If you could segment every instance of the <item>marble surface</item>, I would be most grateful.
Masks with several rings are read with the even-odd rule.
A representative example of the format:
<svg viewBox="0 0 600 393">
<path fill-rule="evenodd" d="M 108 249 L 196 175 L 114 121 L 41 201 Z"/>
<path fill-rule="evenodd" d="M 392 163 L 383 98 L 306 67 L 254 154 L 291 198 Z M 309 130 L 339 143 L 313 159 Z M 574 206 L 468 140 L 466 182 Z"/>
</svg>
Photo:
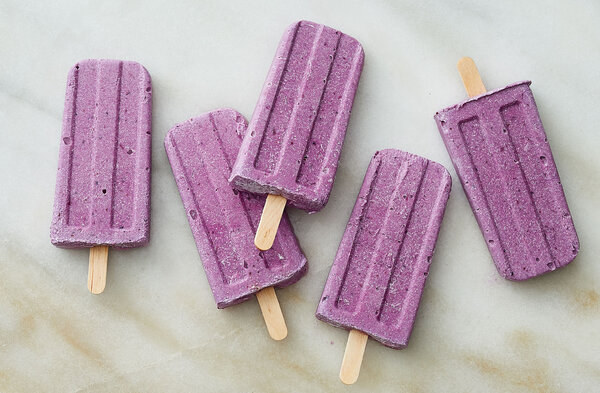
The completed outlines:
<svg viewBox="0 0 600 393">
<path fill-rule="evenodd" d="M 230 392 L 400 391 L 407 392 L 593 392 L 600 386 L 600 256 L 598 198 L 600 191 L 598 108 L 600 100 L 600 26 L 600 4 L 596 0 L 483 2 L 474 0 L 450 1 L 251 2 L 67 1 L 38 2 L 2 0 L 0 12 L 0 178 L 0 392 L 172 392 L 191 391 Z M 338 28 L 362 41 L 367 56 L 335 185 L 328 207 L 313 216 L 290 208 L 291 219 L 311 265 L 307 277 L 278 294 L 289 326 L 289 336 L 283 343 L 269 340 L 255 299 L 225 310 L 216 310 L 162 145 L 165 133 L 177 122 L 218 107 L 230 106 L 250 117 L 281 33 L 297 19 L 310 19 Z M 581 242 L 581 252 L 571 266 L 522 284 L 506 281 L 498 276 L 432 118 L 435 111 L 466 97 L 454 64 L 465 54 L 476 59 L 488 89 L 530 78 Z M 436 160 L 449 168 L 455 181 L 423 299 L 409 347 L 399 352 L 369 340 L 359 382 L 351 388 L 343 387 L 337 376 L 348 333 L 316 320 L 313 314 L 369 160 L 377 148 L 397 147 Z M 86 290 L 87 250 L 61 250 L 50 245 L 49 232 L 67 70 L 79 59 L 104 57 L 136 60 L 146 66 L 153 78 L 154 98 L 151 244 L 145 248 L 110 252 L 107 291 L 95 297 Z"/>
</svg>

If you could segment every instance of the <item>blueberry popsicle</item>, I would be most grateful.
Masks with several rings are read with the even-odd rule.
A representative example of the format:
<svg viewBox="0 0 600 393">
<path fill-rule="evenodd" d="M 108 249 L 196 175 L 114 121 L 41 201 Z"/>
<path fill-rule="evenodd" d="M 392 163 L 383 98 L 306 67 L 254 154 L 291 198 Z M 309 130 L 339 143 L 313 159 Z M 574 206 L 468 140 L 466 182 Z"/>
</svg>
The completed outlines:
<svg viewBox="0 0 600 393">
<path fill-rule="evenodd" d="M 108 247 L 126 248 L 143 246 L 149 242 L 150 220 L 151 121 L 152 99 L 151 79 L 145 68 L 136 62 L 113 60 L 92 60 L 79 61 L 70 71 L 68 77 L 59 156 L 53 216 L 50 231 L 51 242 L 57 246 L 67 248 L 91 247 L 88 277 L 88 289 L 93 293 L 101 293 L 105 287 Z"/>
<path fill-rule="evenodd" d="M 354 98 L 364 62 L 364 53 L 362 47 L 354 38 L 324 25 L 306 21 L 301 21 L 291 25 L 283 35 L 275 56 L 230 177 L 230 182 L 235 188 L 258 194 L 269 194 L 255 241 L 257 247 L 264 250 L 269 248 L 275 235 L 279 218 L 287 203 L 309 212 L 319 211 L 327 203 L 334 180 Z"/>
<path fill-rule="evenodd" d="M 579 243 L 547 137 L 528 81 L 511 84 L 502 89 L 486 92 L 474 62 L 469 58 L 462 58 L 458 66 L 471 99 L 439 112 L 434 116 L 441 134 L 497 269 L 501 276 L 510 280 L 522 281 L 552 271 L 571 262 L 578 253 Z"/>
<path fill-rule="evenodd" d="M 292 284 L 299 280 L 307 271 L 307 261 L 300 248 L 288 218 L 284 214 L 273 248 L 267 251 L 260 251 L 253 244 L 253 235 L 259 220 L 265 197 L 233 190 L 227 181 L 246 129 L 246 121 L 241 114 L 231 109 L 219 109 L 177 125 L 169 131 L 165 139 L 165 147 L 203 265 L 218 308 L 224 308 L 244 301 L 256 294 L 270 334 L 276 340 L 283 339 L 288 332 L 273 287 L 281 287 Z"/>
<path fill-rule="evenodd" d="M 362 357 L 368 336 L 392 348 L 401 349 L 407 345 L 424 287 L 451 187 L 451 178 L 444 166 L 419 156 L 393 149 L 378 151 L 371 160 L 329 275 L 315 317 L 335 326 L 351 330 L 339 378 L 346 384 L 354 383 L 358 377 Z"/>
</svg>

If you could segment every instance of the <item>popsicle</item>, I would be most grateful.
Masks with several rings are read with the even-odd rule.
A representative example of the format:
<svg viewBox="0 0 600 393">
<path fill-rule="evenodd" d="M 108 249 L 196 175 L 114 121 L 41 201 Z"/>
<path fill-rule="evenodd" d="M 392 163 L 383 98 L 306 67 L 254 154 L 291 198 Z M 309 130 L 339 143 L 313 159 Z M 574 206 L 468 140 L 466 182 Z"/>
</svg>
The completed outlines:
<svg viewBox="0 0 600 393">
<path fill-rule="evenodd" d="M 307 271 L 307 261 L 300 248 L 288 218 L 284 214 L 273 248 L 267 251 L 260 251 L 253 244 L 253 235 L 259 220 L 265 197 L 234 190 L 227 182 L 247 125 L 246 121 L 241 114 L 231 109 L 220 109 L 202 115 L 175 126 L 168 133 L 165 139 L 165 147 L 204 268 L 218 308 L 223 308 L 245 301 L 255 294 L 258 299 L 270 336 L 278 341 L 287 335 L 287 328 L 273 287 L 283 287 L 297 282 Z"/>
<path fill-rule="evenodd" d="M 440 132 L 462 184 L 499 274 L 509 280 L 525 280 L 554 270 L 571 262 L 579 251 L 579 242 L 546 134 L 528 81 L 511 84 L 502 89 L 486 92 L 474 62 L 469 58 L 462 58 L 457 65 L 470 98 L 466 101 L 438 112 L 435 117 Z"/>
<path fill-rule="evenodd" d="M 352 384 L 357 380 L 368 335 L 391 348 L 401 349 L 408 343 L 427 276 L 451 187 L 451 178 L 444 166 L 419 156 L 393 149 L 378 151 L 371 160 L 325 286 L 316 314 L 318 319 L 350 331 L 340 375 L 342 382 Z"/>
<path fill-rule="evenodd" d="M 364 62 L 364 53 L 362 47 L 355 39 L 332 28 L 312 22 L 302 21 L 292 24 L 284 33 L 275 56 L 230 177 L 230 182 L 235 188 L 258 194 L 269 194 L 255 240 L 256 246 L 263 251 L 270 248 L 286 203 L 309 212 L 319 211 L 327 203 L 334 180 L 354 98 Z"/>
<path fill-rule="evenodd" d="M 88 288 L 93 294 L 101 293 L 105 288 L 108 247 L 125 248 L 142 246 L 148 243 L 150 230 L 151 121 L 152 99 L 151 79 L 145 68 L 138 63 L 129 61 L 91 59 L 78 62 L 70 71 L 68 75 L 56 185 L 53 217 L 50 230 L 51 242 L 57 246 L 67 248 L 90 248 L 88 279 Z"/>
</svg>

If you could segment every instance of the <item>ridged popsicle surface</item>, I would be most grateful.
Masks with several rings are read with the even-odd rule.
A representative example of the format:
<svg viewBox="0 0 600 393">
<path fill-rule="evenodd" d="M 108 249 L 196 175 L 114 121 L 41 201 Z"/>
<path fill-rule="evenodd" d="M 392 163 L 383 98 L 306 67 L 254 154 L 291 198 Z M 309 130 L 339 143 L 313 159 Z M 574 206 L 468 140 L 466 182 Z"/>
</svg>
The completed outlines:
<svg viewBox="0 0 600 393">
<path fill-rule="evenodd" d="M 316 314 L 317 318 L 342 328 L 360 330 L 386 345 L 395 348 L 402 348 L 407 345 L 425 284 L 451 187 L 451 177 L 442 165 L 418 156 L 398 150 L 389 149 L 377 152 L 371 161 L 330 272 Z"/>
<path fill-rule="evenodd" d="M 287 215 L 283 215 L 273 247 L 267 251 L 259 251 L 252 243 L 266 197 L 233 190 L 227 181 L 247 126 L 246 121 L 241 114 L 231 109 L 221 109 L 197 117 L 176 126 L 169 131 L 165 139 L 165 147 L 204 268 L 218 308 L 222 308 L 242 302 L 261 289 L 272 286 L 281 287 L 297 282 L 307 271 L 307 261 L 300 248 Z"/>
<path fill-rule="evenodd" d="M 435 115 L 436 122 L 464 189 L 498 271 L 504 277 L 511 280 L 525 280 L 554 270 L 571 262 L 579 252 L 579 242 L 546 134 L 540 118 L 529 81 L 510 85 L 505 88 L 493 91 L 441 111 Z"/>
<path fill-rule="evenodd" d="M 234 187 L 258 194 L 275 194 L 285 196 L 291 205 L 312 212 L 320 210 L 327 202 L 333 184 L 354 98 L 364 62 L 364 53 L 360 44 L 353 38 L 329 27 L 311 22 L 301 21 L 290 26 L 282 38 L 238 156 L 230 180 Z"/>
<path fill-rule="evenodd" d="M 78 63 L 69 71 L 60 145 L 53 218 L 51 226 L 51 242 L 57 246 L 71 248 L 104 245 L 119 247 L 136 247 L 149 242 L 150 224 L 151 127 L 152 107 L 152 92 L 150 76 L 143 66 L 136 62 L 113 60 L 86 60 Z"/>
</svg>

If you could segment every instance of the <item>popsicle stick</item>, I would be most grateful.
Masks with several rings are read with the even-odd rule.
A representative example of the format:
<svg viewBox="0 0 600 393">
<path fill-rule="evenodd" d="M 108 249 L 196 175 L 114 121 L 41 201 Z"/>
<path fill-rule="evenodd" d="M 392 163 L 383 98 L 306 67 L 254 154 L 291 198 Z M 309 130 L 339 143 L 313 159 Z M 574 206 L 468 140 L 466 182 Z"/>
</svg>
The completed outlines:
<svg viewBox="0 0 600 393">
<path fill-rule="evenodd" d="M 259 249 L 263 251 L 269 250 L 272 247 L 283 212 L 287 201 L 287 199 L 281 196 L 270 194 L 267 197 L 254 240 L 255 246 Z"/>
<path fill-rule="evenodd" d="M 368 339 L 368 335 L 360 331 L 352 329 L 354 330 L 350 330 L 346 347 L 339 375 L 341 381 L 345 384 L 350 385 L 356 382 L 358 378 L 364 353 L 366 345 Z"/>
<path fill-rule="evenodd" d="M 276 341 L 283 340 L 287 335 L 287 328 L 275 291 L 273 287 L 268 287 L 256 293 L 256 296 L 260 306 L 270 337 Z"/>
<path fill-rule="evenodd" d="M 106 278 L 108 254 L 109 247 L 105 245 L 101 245 L 90 248 L 89 264 L 88 271 L 88 280 L 87 284 L 89 291 L 93 294 L 99 294 L 104 291 L 106 283 Z"/>
<path fill-rule="evenodd" d="M 483 83 L 477 68 L 472 58 L 468 57 L 463 57 L 458 61 L 457 66 L 459 72 L 466 90 L 469 97 L 472 97 L 480 95 L 486 92 L 486 89 Z"/>
</svg>

